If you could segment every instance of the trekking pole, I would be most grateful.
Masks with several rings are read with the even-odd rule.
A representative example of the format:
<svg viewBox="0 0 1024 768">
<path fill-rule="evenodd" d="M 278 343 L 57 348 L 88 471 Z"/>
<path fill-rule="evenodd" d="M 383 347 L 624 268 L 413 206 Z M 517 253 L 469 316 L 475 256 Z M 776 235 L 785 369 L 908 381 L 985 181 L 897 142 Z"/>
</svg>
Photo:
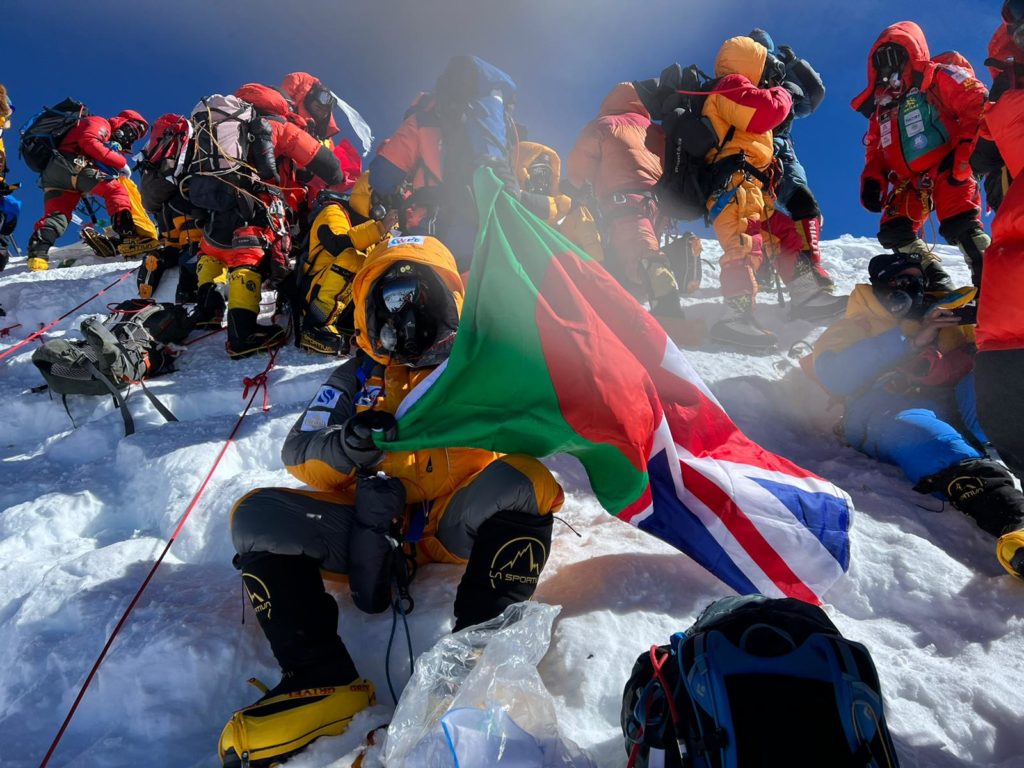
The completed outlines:
<svg viewBox="0 0 1024 768">
<path fill-rule="evenodd" d="M 150 570 L 112 631 L 82 685 L 74 701 L 42 761 L 39 768 L 46 768 L 79 706 L 88 688 L 118 635 L 174 543 L 192 512 L 196 507 L 207 486 L 248 414 L 260 389 L 264 389 L 264 410 L 268 410 L 267 399 L 269 390 L 267 376 L 274 366 L 277 350 L 274 350 L 264 371 L 251 379 L 247 378 L 243 398 L 248 397 L 248 402 L 221 448 L 212 465 Z M 250 384 L 255 385 L 250 394 Z"/>
<path fill-rule="evenodd" d="M 0 353 L 0 360 L 4 359 L 23 346 L 39 337 L 46 331 L 53 327 L 79 309 L 88 304 L 135 273 L 135 268 L 133 268 L 114 281 L 48 324 L 44 326 L 10 348 Z"/>
<path fill-rule="evenodd" d="M 98 220 L 93 207 L 87 196 L 83 196 L 80 201 L 90 219 L 93 226 L 98 226 Z"/>
<path fill-rule="evenodd" d="M 23 257 L 23 253 L 18 245 L 12 234 L 12 235 L 6 235 L 5 237 L 8 242 L 13 246 L 19 258 Z"/>
</svg>

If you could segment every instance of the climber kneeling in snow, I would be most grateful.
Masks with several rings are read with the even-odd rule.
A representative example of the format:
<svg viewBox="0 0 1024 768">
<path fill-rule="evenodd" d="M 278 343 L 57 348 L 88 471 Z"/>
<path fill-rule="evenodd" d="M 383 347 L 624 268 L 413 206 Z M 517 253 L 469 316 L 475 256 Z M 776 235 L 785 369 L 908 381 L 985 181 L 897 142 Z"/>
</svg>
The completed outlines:
<svg viewBox="0 0 1024 768">
<path fill-rule="evenodd" d="M 974 390 L 973 320 L 966 309 L 950 307 L 973 295 L 971 289 L 950 294 L 931 302 L 925 293 L 926 273 L 919 254 L 888 253 L 874 257 L 869 264 L 870 285 L 857 285 L 851 296 L 845 316 L 823 334 L 814 347 L 814 372 L 828 391 L 845 399 L 844 435 L 849 444 L 872 457 L 898 465 L 921 493 L 935 493 L 972 518 L 985 531 L 1001 539 L 996 554 L 1008 572 L 1024 577 L 1024 496 L 1015 488 L 1012 474 L 980 449 L 987 441 L 977 423 Z M 968 428 L 962 431 L 953 425 L 962 423 Z"/>
<path fill-rule="evenodd" d="M 253 765 L 263 765 L 302 749 L 316 737 L 344 732 L 354 715 L 374 701 L 374 685 L 362 678 L 338 632 L 338 605 L 325 590 L 320 570 L 347 575 L 355 606 L 374 614 L 392 606 L 392 582 L 406 583 L 405 558 L 466 565 L 454 602 L 455 630 L 498 616 L 506 606 L 531 597 L 550 549 L 552 513 L 562 506 L 563 491 L 548 470 L 532 456 L 498 454 L 474 448 L 436 448 L 382 453 L 373 438 L 394 439 L 397 429 L 394 413 L 410 391 L 448 357 L 459 321 L 465 291 L 450 251 L 433 237 L 402 237 L 372 251 L 353 283 L 356 341 L 362 352 L 335 370 L 288 433 L 282 459 L 291 473 L 317 490 L 264 487 L 240 499 L 231 513 L 231 532 L 247 595 L 282 670 L 281 682 L 256 703 L 235 713 L 221 736 L 220 753 L 225 765 L 237 765 L 245 752 Z"/>
</svg>

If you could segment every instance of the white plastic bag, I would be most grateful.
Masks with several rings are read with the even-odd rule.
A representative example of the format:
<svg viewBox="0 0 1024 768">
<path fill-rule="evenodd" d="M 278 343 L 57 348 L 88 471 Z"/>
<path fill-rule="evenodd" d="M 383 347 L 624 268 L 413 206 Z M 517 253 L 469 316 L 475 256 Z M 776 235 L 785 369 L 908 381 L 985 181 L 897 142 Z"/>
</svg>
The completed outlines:
<svg viewBox="0 0 1024 768">
<path fill-rule="evenodd" d="M 384 749 L 385 765 L 412 768 L 499 766 L 506 768 L 593 768 L 594 763 L 579 747 L 559 733 L 555 705 L 536 668 L 549 647 L 552 624 L 561 608 L 534 602 L 511 605 L 498 618 L 443 638 L 417 660 L 415 673 L 403 693 L 390 724 Z"/>
</svg>

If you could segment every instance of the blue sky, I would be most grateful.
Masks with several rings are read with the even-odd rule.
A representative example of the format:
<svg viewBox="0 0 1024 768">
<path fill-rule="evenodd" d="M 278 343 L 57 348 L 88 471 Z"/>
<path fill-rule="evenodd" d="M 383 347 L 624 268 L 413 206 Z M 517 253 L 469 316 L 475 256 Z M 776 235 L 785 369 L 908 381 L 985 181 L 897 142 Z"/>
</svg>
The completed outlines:
<svg viewBox="0 0 1024 768">
<path fill-rule="evenodd" d="M 205 94 L 232 91 L 244 82 L 279 83 L 284 73 L 301 69 L 314 73 L 363 113 L 380 141 L 394 130 L 416 92 L 429 89 L 451 54 L 476 54 L 507 70 L 521 89 L 516 118 L 527 126 L 531 139 L 549 143 L 565 158 L 580 128 L 592 117 L 605 94 L 617 82 L 656 76 L 669 62 L 697 63 L 709 72 L 721 41 L 761 25 L 781 44 L 788 44 L 822 73 L 829 93 L 819 112 L 794 126 L 797 149 L 825 215 L 824 237 L 877 232 L 877 217 L 862 210 L 857 196 L 866 121 L 849 108 L 849 100 L 865 86 L 867 51 L 886 25 L 911 18 L 924 28 L 933 52 L 956 48 L 982 73 L 987 44 L 999 20 L 1001 3 L 996 0 L 862 0 L 855 2 L 708 0 L 396 0 L 189 0 L 126 2 L 63 0 L 40 2 L 5 2 L 1 12 L 7 63 L 1 76 L 18 110 L 5 137 L 12 167 L 8 180 L 23 182 L 24 220 L 15 236 L 23 247 L 41 208 L 41 192 L 16 157 L 17 129 L 42 106 L 71 95 L 87 103 L 94 113 L 108 115 L 130 106 L 152 119 L 165 112 L 187 112 Z"/>
</svg>

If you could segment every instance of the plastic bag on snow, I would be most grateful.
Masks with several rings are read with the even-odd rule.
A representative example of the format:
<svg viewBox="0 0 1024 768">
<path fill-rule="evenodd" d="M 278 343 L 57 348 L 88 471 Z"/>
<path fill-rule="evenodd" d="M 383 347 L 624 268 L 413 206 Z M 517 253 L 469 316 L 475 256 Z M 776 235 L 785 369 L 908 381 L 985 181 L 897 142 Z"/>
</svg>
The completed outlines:
<svg viewBox="0 0 1024 768">
<path fill-rule="evenodd" d="M 417 660 L 415 673 L 401 696 L 387 734 L 384 751 L 385 765 L 418 768 L 493 766 L 504 768 L 593 768 L 594 762 L 576 745 L 559 732 L 554 701 L 535 668 L 549 647 L 552 625 L 561 608 L 530 601 L 510 606 L 497 618 L 440 639 L 434 647 Z"/>
</svg>

